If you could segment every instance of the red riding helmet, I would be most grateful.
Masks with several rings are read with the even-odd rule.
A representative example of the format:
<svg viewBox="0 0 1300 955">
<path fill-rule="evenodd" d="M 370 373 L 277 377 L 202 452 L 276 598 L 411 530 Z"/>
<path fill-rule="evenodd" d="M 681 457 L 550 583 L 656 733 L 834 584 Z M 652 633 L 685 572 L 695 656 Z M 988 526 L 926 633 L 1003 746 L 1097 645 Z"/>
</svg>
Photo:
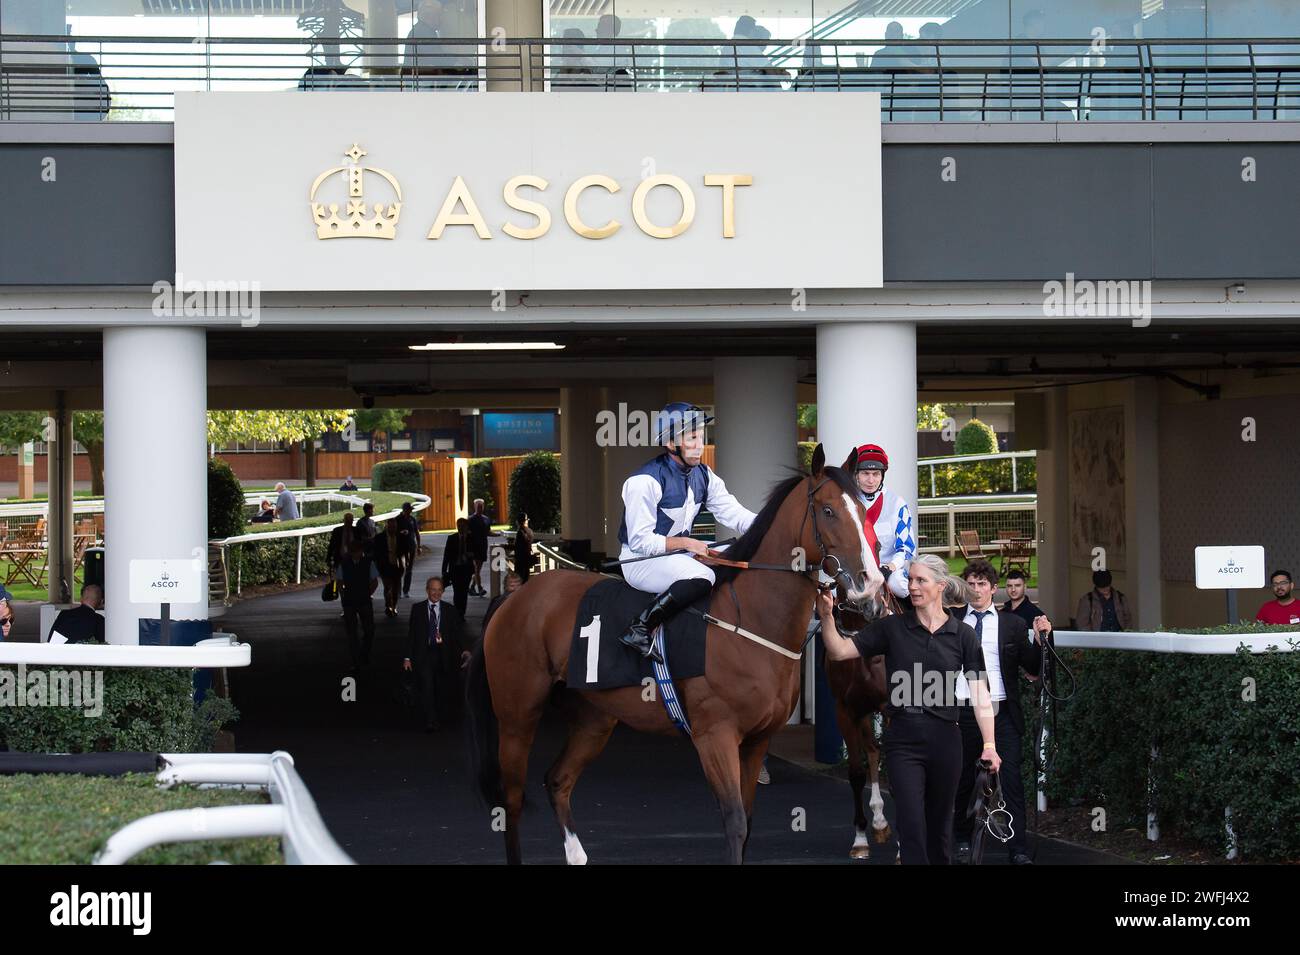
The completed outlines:
<svg viewBox="0 0 1300 955">
<path fill-rule="evenodd" d="M 873 444 L 865 444 L 854 449 L 853 456 L 855 463 L 853 470 L 857 471 L 866 470 L 878 470 L 884 472 L 888 470 L 889 462 L 887 455 L 880 446 Z"/>
</svg>

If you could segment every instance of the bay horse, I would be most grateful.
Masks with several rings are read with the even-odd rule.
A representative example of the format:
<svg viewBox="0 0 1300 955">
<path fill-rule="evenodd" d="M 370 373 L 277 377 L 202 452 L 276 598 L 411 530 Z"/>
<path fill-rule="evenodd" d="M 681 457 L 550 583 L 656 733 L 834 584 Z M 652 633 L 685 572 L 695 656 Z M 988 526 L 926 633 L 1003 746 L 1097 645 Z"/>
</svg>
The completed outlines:
<svg viewBox="0 0 1300 955">
<path fill-rule="evenodd" d="M 708 627 L 704 675 L 676 681 L 702 767 L 722 814 L 726 862 L 742 863 L 750 831 L 757 777 L 771 737 L 786 723 L 797 702 L 800 686 L 799 660 L 821 573 L 826 572 L 855 600 L 874 594 L 884 580 L 867 553 L 862 511 L 851 474 L 825 463 L 824 450 L 818 445 L 808 474 L 798 473 L 778 483 L 748 531 L 726 551 L 727 561 L 748 562 L 750 569 L 721 568 L 710 601 L 710 615 L 750 631 L 785 650 L 786 654 L 712 624 Z M 588 859 L 577 834 L 570 799 L 580 772 L 602 752 L 618 722 L 640 731 L 671 735 L 678 733 L 660 701 L 638 685 L 610 690 L 569 689 L 564 683 L 579 603 L 587 590 L 603 578 L 593 573 L 556 569 L 537 576 L 501 605 L 469 663 L 467 698 L 477 785 L 490 806 L 504 808 L 506 859 L 511 865 L 522 862 L 519 829 L 528 760 L 537 725 L 549 700 L 561 704 L 568 721 L 567 743 L 545 774 L 545 789 L 563 835 L 566 862 L 583 865 Z"/>
</svg>

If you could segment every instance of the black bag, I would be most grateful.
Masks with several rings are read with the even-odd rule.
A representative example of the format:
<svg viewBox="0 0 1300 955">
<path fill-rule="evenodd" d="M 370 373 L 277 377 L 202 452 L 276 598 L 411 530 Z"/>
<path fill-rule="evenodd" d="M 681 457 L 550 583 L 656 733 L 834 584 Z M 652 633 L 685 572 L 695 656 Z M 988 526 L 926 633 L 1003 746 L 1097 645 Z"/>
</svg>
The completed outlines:
<svg viewBox="0 0 1300 955">
<path fill-rule="evenodd" d="M 337 599 L 339 595 L 336 581 L 332 579 L 325 584 L 321 594 L 322 601 L 327 602 Z"/>
</svg>

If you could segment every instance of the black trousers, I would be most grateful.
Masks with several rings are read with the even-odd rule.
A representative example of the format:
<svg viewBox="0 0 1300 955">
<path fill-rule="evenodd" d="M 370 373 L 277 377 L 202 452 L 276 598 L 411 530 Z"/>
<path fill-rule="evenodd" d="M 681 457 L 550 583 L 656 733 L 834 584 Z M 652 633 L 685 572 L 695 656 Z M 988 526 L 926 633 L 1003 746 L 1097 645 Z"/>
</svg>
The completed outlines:
<svg viewBox="0 0 1300 955">
<path fill-rule="evenodd" d="M 1013 838 L 1005 845 L 1010 855 L 1026 851 L 1025 824 L 1026 816 L 1025 797 L 1022 773 L 1022 734 L 1016 730 L 1005 702 L 999 703 L 995 719 L 995 743 L 1002 762 L 999 779 L 1007 810 L 1012 814 Z M 972 834 L 972 820 L 966 814 L 975 782 L 976 764 L 983 751 L 983 740 L 972 707 L 962 706 L 959 723 L 962 737 L 962 771 L 954 806 L 954 832 L 958 841 L 969 841 Z M 996 848 L 998 842 L 990 838 L 985 841 L 986 848 Z"/>
<path fill-rule="evenodd" d="M 409 549 L 401 551 L 401 556 L 405 558 L 405 570 L 402 579 L 402 583 L 401 590 L 404 595 L 409 595 L 411 587 L 414 565 L 416 558 L 416 549 L 413 547 Z"/>
<path fill-rule="evenodd" d="M 420 692 L 421 705 L 426 726 L 438 723 L 453 723 L 458 715 L 458 675 L 440 664 L 435 653 L 429 653 L 413 664 Z"/>
<path fill-rule="evenodd" d="M 891 789 L 896 811 L 896 825 L 902 864 L 950 864 L 953 803 L 961 771 L 961 736 L 957 722 L 944 720 L 931 714 L 897 712 L 892 715 L 883 742 Z"/>
<path fill-rule="evenodd" d="M 368 662 L 374 637 L 374 623 L 372 602 L 368 599 L 363 603 L 356 605 L 343 604 L 345 630 L 349 640 L 350 651 L 354 668 Z"/>
<path fill-rule="evenodd" d="M 466 614 L 468 602 L 470 582 L 472 578 L 472 568 L 467 564 L 454 566 L 451 573 L 451 579 L 453 590 L 452 602 L 463 619 Z"/>
</svg>

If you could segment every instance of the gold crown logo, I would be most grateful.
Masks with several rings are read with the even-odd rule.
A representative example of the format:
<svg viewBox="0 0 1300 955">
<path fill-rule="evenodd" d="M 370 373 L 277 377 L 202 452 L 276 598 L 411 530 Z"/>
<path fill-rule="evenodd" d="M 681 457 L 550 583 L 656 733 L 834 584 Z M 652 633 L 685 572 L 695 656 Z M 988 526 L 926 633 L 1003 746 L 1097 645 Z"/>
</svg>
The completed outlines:
<svg viewBox="0 0 1300 955">
<path fill-rule="evenodd" d="M 401 191 L 397 179 L 388 171 L 374 167 L 360 165 L 360 158 L 368 153 L 355 143 L 343 154 L 351 161 L 347 165 L 333 167 L 320 174 L 312 184 L 309 199 L 318 240 L 346 237 L 358 237 L 394 239 L 401 208 Z M 367 205 L 363 196 L 363 174 L 371 171 L 386 180 L 396 195 L 397 201 L 386 204 L 380 202 L 374 203 L 372 216 L 367 217 Z M 325 181 L 336 175 L 342 176 L 347 182 L 347 200 L 343 216 L 339 215 L 340 205 L 336 203 L 319 203 L 315 201 L 318 190 Z"/>
</svg>

